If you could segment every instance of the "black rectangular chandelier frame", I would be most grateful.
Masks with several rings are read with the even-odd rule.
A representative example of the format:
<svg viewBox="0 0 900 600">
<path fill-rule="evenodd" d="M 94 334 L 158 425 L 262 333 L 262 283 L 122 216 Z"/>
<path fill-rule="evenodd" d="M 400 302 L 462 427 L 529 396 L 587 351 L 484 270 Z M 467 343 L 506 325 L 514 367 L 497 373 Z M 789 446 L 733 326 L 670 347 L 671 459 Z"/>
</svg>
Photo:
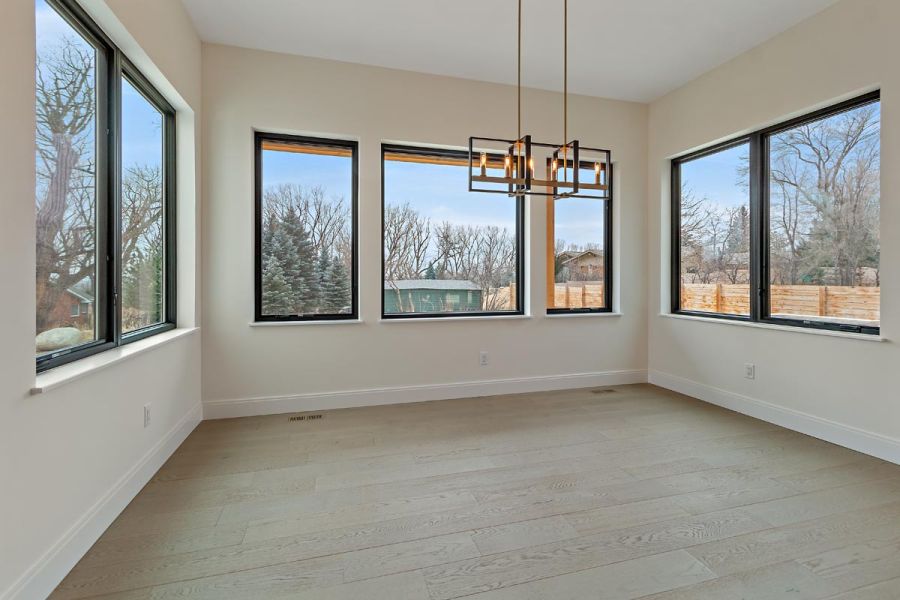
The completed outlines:
<svg viewBox="0 0 900 600">
<path fill-rule="evenodd" d="M 513 197 L 529 195 L 565 198 L 609 199 L 610 182 L 606 180 L 611 162 L 611 151 L 606 149 L 581 147 L 577 139 L 562 146 L 555 144 L 533 141 L 530 134 L 516 140 L 470 136 L 468 144 L 468 191 L 474 192 L 498 193 Z M 543 179 L 536 177 L 533 151 L 537 148 L 552 149 L 552 156 L 547 158 L 547 177 Z M 501 143 L 507 146 L 506 154 L 478 149 L 478 142 Z M 594 167 L 595 177 L 593 182 L 581 181 L 579 173 L 582 169 Z M 585 154 L 602 155 L 603 159 L 598 161 L 580 160 Z M 507 189 L 479 187 L 478 184 L 505 184 Z M 488 175 L 488 168 L 503 169 L 503 176 Z M 558 176 L 561 166 L 563 174 L 562 181 Z M 570 168 L 573 177 L 567 179 Z"/>
</svg>

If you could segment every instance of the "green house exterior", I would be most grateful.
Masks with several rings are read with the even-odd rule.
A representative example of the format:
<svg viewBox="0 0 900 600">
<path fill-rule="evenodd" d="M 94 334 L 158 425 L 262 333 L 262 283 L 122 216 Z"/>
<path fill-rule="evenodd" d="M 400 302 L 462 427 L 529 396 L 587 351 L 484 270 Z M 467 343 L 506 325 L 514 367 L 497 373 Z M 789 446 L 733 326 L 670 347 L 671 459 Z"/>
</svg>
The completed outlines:
<svg viewBox="0 0 900 600">
<path fill-rule="evenodd" d="M 456 312 L 472 312 L 482 310 L 482 289 L 471 281 L 461 280 L 421 279 L 423 280 L 400 280 L 384 283 L 384 314 L 409 313 Z"/>
</svg>

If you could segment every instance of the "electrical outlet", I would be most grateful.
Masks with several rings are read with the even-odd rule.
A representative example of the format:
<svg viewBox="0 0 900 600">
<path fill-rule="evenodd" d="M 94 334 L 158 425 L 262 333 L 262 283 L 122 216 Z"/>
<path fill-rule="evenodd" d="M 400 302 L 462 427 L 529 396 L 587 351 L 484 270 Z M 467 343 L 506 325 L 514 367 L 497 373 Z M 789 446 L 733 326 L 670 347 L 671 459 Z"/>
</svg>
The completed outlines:
<svg viewBox="0 0 900 600">
<path fill-rule="evenodd" d="M 151 421 L 151 404 L 144 404 L 143 411 L 143 423 L 145 429 L 150 425 Z"/>
<path fill-rule="evenodd" d="M 488 353 L 485 351 L 481 351 L 479 355 L 479 359 L 480 365 L 481 366 L 483 367 L 488 365 Z"/>
<path fill-rule="evenodd" d="M 751 363 L 745 363 L 744 368 L 745 378 L 750 379 L 755 379 L 755 365 Z"/>
</svg>

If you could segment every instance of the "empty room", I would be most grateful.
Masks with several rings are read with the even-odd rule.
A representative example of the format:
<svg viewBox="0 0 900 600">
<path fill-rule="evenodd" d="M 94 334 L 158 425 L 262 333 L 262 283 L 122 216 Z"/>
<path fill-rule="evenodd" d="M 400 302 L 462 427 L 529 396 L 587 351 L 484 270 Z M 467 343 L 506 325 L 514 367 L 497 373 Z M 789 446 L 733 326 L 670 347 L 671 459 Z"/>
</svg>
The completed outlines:
<svg viewBox="0 0 900 600">
<path fill-rule="evenodd" d="M 3 183 L 0 233 L 0 600 L 456 600 L 900 600 L 900 262 L 900 220 L 900 0 L 0 0 L 0 179 Z"/>
</svg>

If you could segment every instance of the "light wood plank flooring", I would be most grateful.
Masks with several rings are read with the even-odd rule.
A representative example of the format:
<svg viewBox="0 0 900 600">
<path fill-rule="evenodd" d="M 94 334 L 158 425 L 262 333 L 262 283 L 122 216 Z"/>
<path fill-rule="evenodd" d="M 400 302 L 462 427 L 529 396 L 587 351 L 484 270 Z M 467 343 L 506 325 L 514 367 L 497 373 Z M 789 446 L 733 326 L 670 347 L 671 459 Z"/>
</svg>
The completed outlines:
<svg viewBox="0 0 900 600">
<path fill-rule="evenodd" d="M 182 598 L 447 600 L 462 597 L 484 600 L 659 599 L 900 599 L 900 467 L 648 385 L 640 385 L 327 411 L 317 420 L 291 420 L 284 415 L 203 422 L 57 588 L 54 600 L 95 597 L 137 600 Z"/>
</svg>

